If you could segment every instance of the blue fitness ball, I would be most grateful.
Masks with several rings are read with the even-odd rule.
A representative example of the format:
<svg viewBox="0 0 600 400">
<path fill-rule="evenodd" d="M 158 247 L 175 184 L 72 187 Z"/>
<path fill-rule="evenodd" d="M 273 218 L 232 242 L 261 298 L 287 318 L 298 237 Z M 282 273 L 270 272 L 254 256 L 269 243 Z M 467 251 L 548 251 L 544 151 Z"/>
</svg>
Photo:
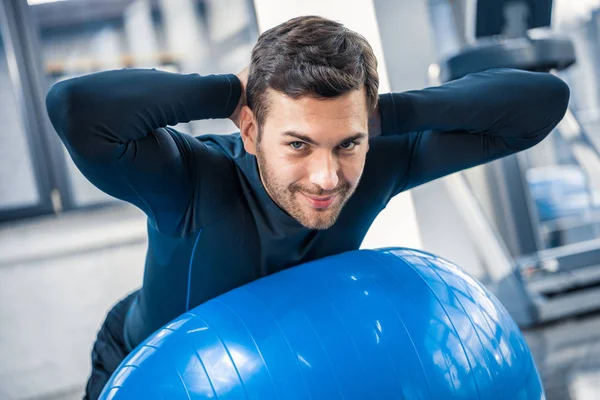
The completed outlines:
<svg viewBox="0 0 600 400">
<path fill-rule="evenodd" d="M 325 258 L 282 271 L 238 288 L 207 302 L 184 314 L 153 334 L 123 361 L 102 392 L 101 399 L 395 399 L 499 399 L 545 399 L 539 375 L 527 345 L 518 327 L 494 295 L 459 268 L 445 260 L 417 250 L 389 248 L 377 250 L 357 250 Z"/>
</svg>

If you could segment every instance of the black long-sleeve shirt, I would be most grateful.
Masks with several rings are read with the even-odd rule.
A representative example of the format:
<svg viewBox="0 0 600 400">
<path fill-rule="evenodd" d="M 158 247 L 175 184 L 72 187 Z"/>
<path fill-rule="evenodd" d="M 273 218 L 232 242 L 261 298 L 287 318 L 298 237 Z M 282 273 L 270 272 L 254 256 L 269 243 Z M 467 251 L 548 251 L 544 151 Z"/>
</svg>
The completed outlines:
<svg viewBox="0 0 600 400">
<path fill-rule="evenodd" d="M 242 88 L 237 77 L 229 74 L 205 76 L 138 69 L 125 69 L 96 73 L 64 81 L 53 86 L 47 97 L 47 109 L 52 122 L 78 168 L 97 187 L 112 196 L 134 204 L 147 214 L 149 242 L 143 285 L 127 319 L 125 336 L 133 347 L 168 321 L 205 301 L 265 275 L 321 257 L 358 249 L 372 222 L 393 196 L 428 181 L 526 149 L 540 142 L 561 120 L 566 110 L 569 97 L 569 87 L 554 75 L 503 69 L 484 71 L 443 85 L 410 92 L 381 94 L 379 99 L 382 135 L 371 138 L 364 171 L 358 188 L 330 229 L 319 231 L 305 228 L 275 204 L 265 190 L 259 176 L 255 157 L 245 152 L 240 134 L 190 136 L 179 132 L 171 126 L 193 120 L 228 117 L 237 106 Z"/>
</svg>

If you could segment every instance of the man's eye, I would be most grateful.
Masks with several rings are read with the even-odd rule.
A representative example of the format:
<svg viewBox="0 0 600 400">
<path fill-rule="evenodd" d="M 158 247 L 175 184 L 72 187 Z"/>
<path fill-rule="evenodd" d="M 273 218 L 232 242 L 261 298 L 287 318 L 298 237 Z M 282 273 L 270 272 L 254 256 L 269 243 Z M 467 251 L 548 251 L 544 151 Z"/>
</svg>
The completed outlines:
<svg viewBox="0 0 600 400">
<path fill-rule="evenodd" d="M 346 150 L 350 150 L 354 148 L 357 144 L 355 141 L 349 141 L 351 142 L 346 142 L 341 144 L 340 147 L 341 149 Z"/>
<path fill-rule="evenodd" d="M 289 144 L 293 149 L 298 150 L 302 149 L 304 145 L 304 143 L 299 141 L 294 141 L 296 142 L 292 142 Z"/>
</svg>

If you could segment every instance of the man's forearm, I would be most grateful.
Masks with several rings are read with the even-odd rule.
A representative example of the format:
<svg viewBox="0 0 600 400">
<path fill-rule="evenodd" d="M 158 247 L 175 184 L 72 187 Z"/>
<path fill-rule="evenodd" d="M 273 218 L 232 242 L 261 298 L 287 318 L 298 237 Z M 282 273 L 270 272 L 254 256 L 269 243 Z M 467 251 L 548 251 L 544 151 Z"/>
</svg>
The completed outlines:
<svg viewBox="0 0 600 400">
<path fill-rule="evenodd" d="M 197 74 L 177 74 L 151 69 L 123 69 L 95 73 L 60 82 L 53 86 L 46 99 L 49 116 L 59 135 L 75 145 L 81 140 L 88 141 L 90 135 L 98 134 L 102 139 L 123 143 L 142 138 L 158 128 L 194 120 L 229 117 L 237 105 L 241 92 L 241 87 L 236 75 L 221 75 L 201 76 Z"/>
<path fill-rule="evenodd" d="M 493 134 L 505 137 L 526 137 L 558 123 L 564 114 L 569 98 L 569 90 L 567 85 L 557 77 L 548 74 L 502 69 L 497 69 L 470 75 L 462 79 L 436 87 L 401 93 L 391 93 L 380 96 L 380 104 L 382 119 L 382 134 L 386 135 L 429 130 L 438 131 L 464 131 L 479 134 Z"/>
</svg>

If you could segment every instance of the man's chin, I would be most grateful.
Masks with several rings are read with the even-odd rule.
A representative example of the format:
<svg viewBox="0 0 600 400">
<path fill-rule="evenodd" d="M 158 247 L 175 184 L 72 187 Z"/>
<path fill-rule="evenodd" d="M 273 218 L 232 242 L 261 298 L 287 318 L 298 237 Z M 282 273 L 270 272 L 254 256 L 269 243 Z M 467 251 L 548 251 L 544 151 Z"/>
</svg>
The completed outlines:
<svg viewBox="0 0 600 400">
<path fill-rule="evenodd" d="M 337 220 L 343 208 L 348 197 L 340 194 L 336 195 L 335 202 L 328 207 L 322 208 L 313 207 L 303 194 L 297 193 L 295 207 L 289 208 L 287 212 L 303 226 L 309 229 L 316 230 L 325 230 L 331 228 Z"/>
<path fill-rule="evenodd" d="M 304 213 L 299 219 L 297 216 L 296 220 L 305 227 L 310 229 L 317 230 L 324 230 L 328 229 L 334 225 L 338 217 L 338 212 L 333 215 L 331 210 L 314 210 L 309 213 Z"/>
<path fill-rule="evenodd" d="M 307 224 L 300 221 L 299 221 L 304 227 L 309 229 L 312 230 L 326 230 L 330 228 L 335 224 L 333 223 L 313 224 Z"/>
</svg>

